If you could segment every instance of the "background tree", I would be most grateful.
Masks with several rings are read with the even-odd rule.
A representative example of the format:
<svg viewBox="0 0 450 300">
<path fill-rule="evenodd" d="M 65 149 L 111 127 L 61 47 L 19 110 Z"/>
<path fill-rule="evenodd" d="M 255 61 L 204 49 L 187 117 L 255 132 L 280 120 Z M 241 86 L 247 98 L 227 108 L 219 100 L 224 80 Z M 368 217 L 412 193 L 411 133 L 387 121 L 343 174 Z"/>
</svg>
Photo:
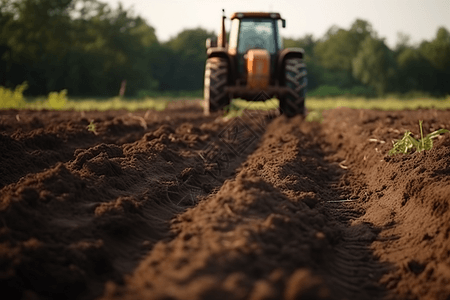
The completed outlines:
<svg viewBox="0 0 450 300">
<path fill-rule="evenodd" d="M 412 48 L 412 46 L 410 44 L 411 37 L 407 34 L 400 32 L 398 32 L 397 35 L 397 42 L 395 47 L 394 52 L 396 56 L 404 50 L 408 48 Z"/>
<path fill-rule="evenodd" d="M 436 79 L 434 90 L 439 92 L 441 94 L 450 94 L 450 84 L 449 86 L 450 78 L 450 34 L 448 30 L 441 26 L 437 31 L 435 39 L 429 42 L 424 42 L 420 45 L 419 49 L 421 53 L 426 60 L 430 62 L 435 69 Z"/>
<path fill-rule="evenodd" d="M 371 24 L 363 20 L 357 19 L 348 30 L 333 26 L 328 30 L 323 39 L 317 42 L 314 48 L 314 52 L 317 63 L 325 69 L 319 81 L 321 84 L 338 86 L 348 88 L 360 84 L 353 76 L 353 65 L 352 61 L 357 54 L 360 46 L 364 39 L 369 36 L 375 36 L 376 34 L 373 30 Z"/>
<path fill-rule="evenodd" d="M 209 32 L 201 28 L 197 28 L 195 29 L 186 29 L 181 32 L 175 37 L 169 40 L 164 46 L 169 49 L 169 56 L 172 61 L 173 62 L 168 64 L 170 68 L 165 77 L 160 79 L 163 89 L 172 90 L 197 90 L 202 89 L 205 64 L 206 58 L 207 58 L 205 44 L 206 39 L 215 37 L 214 32 Z M 160 66 L 163 68 L 166 66 Z"/>
<path fill-rule="evenodd" d="M 29 91 L 33 94 L 45 94 L 54 90 L 69 89 L 69 94 L 82 96 L 91 95 L 117 95 L 122 79 L 128 79 L 128 90 L 132 95 L 139 89 L 157 88 L 157 83 L 154 77 L 156 70 L 149 70 L 150 58 L 147 54 L 158 42 L 153 28 L 146 24 L 144 20 L 123 9 L 121 5 L 114 11 L 108 5 L 95 0 L 2 0 L 0 42 L 2 52 L 0 73 L 5 74 L 2 85 L 16 85 L 24 81 L 29 82 Z"/>
<path fill-rule="evenodd" d="M 69 11 L 73 9 L 73 3 L 69 0 L 54 1 L 50 0 L 1 0 L 1 8 L 2 22 L 0 40 L 4 49 L 8 49 L 7 53 L 3 53 L 2 58 L 6 67 L 4 71 L 6 79 L 5 85 L 15 84 L 17 79 L 27 80 L 31 88 L 41 92 L 54 83 L 51 79 L 61 76 L 61 70 L 60 63 L 69 50 L 68 44 L 69 40 L 66 33 L 70 25 Z"/>
<path fill-rule="evenodd" d="M 352 62 L 354 76 L 363 83 L 371 86 L 376 89 L 379 95 L 384 95 L 390 86 L 390 82 L 394 79 L 395 71 L 395 61 L 393 53 L 385 44 L 383 40 L 376 39 L 368 35 L 361 44 L 360 49 Z"/>
<path fill-rule="evenodd" d="M 375 33 L 373 32 L 372 27 L 367 21 L 357 19 L 351 26 L 350 30 L 342 29 L 334 26 L 329 29 L 323 39 L 317 43 L 314 49 L 316 57 L 324 67 L 333 70 L 344 70 L 351 73 L 352 69 L 352 60 L 356 55 L 362 42 L 364 41 L 367 36 L 374 36 Z"/>
<path fill-rule="evenodd" d="M 397 85 L 396 90 L 403 93 L 410 91 L 432 91 L 437 81 L 435 71 L 430 62 L 424 58 L 420 51 L 411 47 L 404 48 L 398 55 L 396 60 L 398 68 L 397 73 Z"/>
</svg>

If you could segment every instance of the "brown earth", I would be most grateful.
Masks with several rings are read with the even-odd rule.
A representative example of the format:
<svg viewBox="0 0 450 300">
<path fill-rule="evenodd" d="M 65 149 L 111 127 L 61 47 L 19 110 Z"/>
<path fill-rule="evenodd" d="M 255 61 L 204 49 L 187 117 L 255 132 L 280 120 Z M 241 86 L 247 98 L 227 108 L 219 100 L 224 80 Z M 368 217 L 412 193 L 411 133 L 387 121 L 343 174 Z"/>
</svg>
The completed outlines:
<svg viewBox="0 0 450 300">
<path fill-rule="evenodd" d="M 228 120 L 218 114 L 206 117 L 197 103 L 175 103 L 163 112 L 136 112 L 116 111 L 104 112 L 0 111 L 0 289 L 7 299 L 352 299 L 450 299 L 450 146 L 450 133 L 437 138 L 433 150 L 405 155 L 387 156 L 392 140 L 401 138 L 405 130 L 411 130 L 418 137 L 418 120 L 424 120 L 425 134 L 440 128 L 450 128 L 450 111 L 427 110 L 387 112 L 341 108 L 325 112 L 323 123 L 307 122 L 300 117 L 289 119 L 269 113 L 245 112 L 242 117 Z M 86 129 L 91 120 L 95 125 L 95 132 Z"/>
</svg>

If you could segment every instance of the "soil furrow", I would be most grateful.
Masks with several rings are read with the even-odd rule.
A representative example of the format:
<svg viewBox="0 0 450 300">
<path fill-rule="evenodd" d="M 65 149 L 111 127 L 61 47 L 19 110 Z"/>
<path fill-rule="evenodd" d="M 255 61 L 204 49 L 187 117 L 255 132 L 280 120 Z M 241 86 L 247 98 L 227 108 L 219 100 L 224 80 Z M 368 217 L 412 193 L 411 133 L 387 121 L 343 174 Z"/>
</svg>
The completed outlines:
<svg viewBox="0 0 450 300">
<path fill-rule="evenodd" d="M 6 277 L 2 285 L 14 295 L 19 295 L 27 290 L 45 297 L 54 297 L 66 291 L 71 292 L 69 298 L 90 298 L 102 292 L 101 282 L 108 279 L 120 282 L 125 274 L 131 271 L 144 254 L 158 241 L 170 237 L 168 221 L 188 207 L 196 204 L 199 198 L 211 192 L 222 184 L 245 157 L 255 147 L 257 140 L 238 156 L 228 151 L 221 153 L 229 159 L 204 161 L 200 155 L 213 146 L 217 148 L 218 136 L 229 125 L 224 121 L 207 123 L 208 117 L 195 122 L 209 125 L 195 127 L 190 123 L 169 123 L 165 121 L 134 142 L 113 144 L 99 143 L 91 147 L 76 150 L 71 160 L 27 176 L 16 183 L 10 184 L 1 190 L 1 201 L 0 217 L 4 226 L 2 233 L 3 240 L 15 242 L 2 245 L 5 251 L 12 253 L 12 257 L 4 262 L 6 270 L 19 270 L 21 276 Z M 30 264 L 35 260 L 42 261 L 39 267 L 41 273 L 39 285 L 34 285 L 32 278 L 37 275 Z M 53 250 L 54 258 L 41 255 L 50 251 L 54 240 L 58 241 L 58 248 Z M 49 292 L 40 288 L 53 281 L 60 285 Z M 68 277 L 52 278 L 55 272 L 65 273 Z M 25 259 L 17 260 L 23 247 Z M 67 261 L 62 265 L 56 264 L 55 259 Z M 34 223 L 34 229 L 25 229 Z M 115 136 L 122 139 L 125 134 Z"/>
<path fill-rule="evenodd" d="M 443 127 L 450 128 L 450 111 L 425 110 L 396 112 L 338 109 L 326 112 L 322 123 L 309 123 L 299 117 L 291 118 L 247 111 L 240 117 L 227 120 L 218 114 L 205 117 L 197 104 L 176 102 L 163 112 L 34 112 L 0 111 L 0 235 L 0 289 L 12 299 L 261 299 L 444 299 L 450 298 L 449 254 L 450 134 L 435 138 L 433 150 L 391 157 L 387 155 L 392 139 L 399 139 L 406 128 L 419 138 L 418 120 L 424 120 L 424 134 Z M 96 135 L 85 128 L 92 120 L 96 126 Z"/>
<path fill-rule="evenodd" d="M 411 130 L 416 138 L 420 137 L 418 122 L 422 119 L 424 135 L 440 128 L 450 128 L 450 111 L 425 110 L 392 112 L 341 109 L 328 112 L 325 118 L 324 130 L 328 141 L 337 151 L 336 160 L 346 159 L 348 170 L 344 177 L 349 183 L 348 190 L 361 200 L 351 204 L 364 213 L 352 221 L 353 224 L 369 223 L 379 231 L 379 235 L 370 246 L 371 250 L 386 267 L 379 281 L 387 290 L 386 299 L 448 299 L 450 295 L 450 275 L 448 267 L 441 267 L 450 265 L 449 226 L 450 222 L 449 205 L 449 174 L 450 140 L 448 134 L 438 138 L 432 150 L 404 155 L 391 156 L 387 155 L 393 139 L 400 139 L 405 130 Z M 387 143 L 373 144 L 372 140 L 383 140 Z"/>
<path fill-rule="evenodd" d="M 319 127 L 306 123 L 299 118 L 291 120 L 279 118 L 269 125 L 258 148 L 245 162 L 236 177 L 223 185 L 217 194 L 211 195 L 175 219 L 171 226 L 175 234 L 173 240 L 158 243 L 123 285 L 109 284 L 104 298 L 181 299 L 273 299 L 307 297 L 333 299 L 343 298 L 378 299 L 381 293 L 376 281 L 380 268 L 368 248 L 370 241 L 366 238 L 359 238 L 355 235 L 373 233 L 368 226 L 349 229 L 347 225 L 336 221 L 328 211 L 325 203 L 338 197 L 340 192 L 330 187 L 339 177 L 340 171 L 325 161 L 316 133 Z M 344 247 L 353 243 L 360 246 L 350 251 Z M 335 248 L 348 252 L 341 256 Z M 276 148 L 281 152 L 270 150 Z"/>
</svg>

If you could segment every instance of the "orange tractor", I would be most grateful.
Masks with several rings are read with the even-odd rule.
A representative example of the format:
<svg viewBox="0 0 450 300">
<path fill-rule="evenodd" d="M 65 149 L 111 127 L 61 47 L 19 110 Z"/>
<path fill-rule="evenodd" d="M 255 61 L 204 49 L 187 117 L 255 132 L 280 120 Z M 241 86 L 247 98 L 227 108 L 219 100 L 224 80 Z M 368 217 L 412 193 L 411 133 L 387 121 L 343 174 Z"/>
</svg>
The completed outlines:
<svg viewBox="0 0 450 300">
<path fill-rule="evenodd" d="M 221 29 L 217 40 L 206 39 L 207 56 L 204 85 L 205 114 L 218 111 L 228 107 L 232 98 L 239 98 L 251 101 L 267 100 L 268 98 L 275 97 L 279 99 L 279 111 L 289 117 L 305 113 L 305 98 L 307 82 L 306 66 L 303 60 L 304 50 L 300 48 L 291 48 L 283 49 L 279 27 L 286 27 L 286 21 L 282 19 L 279 13 L 248 12 L 244 13 L 234 13 L 231 17 L 231 27 L 228 44 L 226 40 L 225 23 L 226 16 L 222 17 Z"/>
</svg>

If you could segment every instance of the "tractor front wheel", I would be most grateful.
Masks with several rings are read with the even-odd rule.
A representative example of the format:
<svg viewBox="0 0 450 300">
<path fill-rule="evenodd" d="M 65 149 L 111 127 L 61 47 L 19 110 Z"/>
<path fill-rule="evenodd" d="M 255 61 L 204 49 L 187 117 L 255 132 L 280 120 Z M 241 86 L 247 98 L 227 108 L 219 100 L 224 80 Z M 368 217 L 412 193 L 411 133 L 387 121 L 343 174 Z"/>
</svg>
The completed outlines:
<svg viewBox="0 0 450 300">
<path fill-rule="evenodd" d="M 204 85 L 204 95 L 205 103 L 204 108 L 204 112 L 207 116 L 212 112 L 218 111 L 222 109 L 230 103 L 230 99 L 225 91 L 225 87 L 227 86 L 228 70 L 228 63 L 224 58 L 214 57 L 207 59 L 206 63 Z"/>
<path fill-rule="evenodd" d="M 284 114 L 288 117 L 292 117 L 296 115 L 305 115 L 305 101 L 307 81 L 307 76 L 306 66 L 302 59 L 298 58 L 292 58 L 286 60 L 285 73 L 285 79 L 286 85 L 289 89 L 289 92 L 280 99 L 280 113 Z"/>
</svg>

